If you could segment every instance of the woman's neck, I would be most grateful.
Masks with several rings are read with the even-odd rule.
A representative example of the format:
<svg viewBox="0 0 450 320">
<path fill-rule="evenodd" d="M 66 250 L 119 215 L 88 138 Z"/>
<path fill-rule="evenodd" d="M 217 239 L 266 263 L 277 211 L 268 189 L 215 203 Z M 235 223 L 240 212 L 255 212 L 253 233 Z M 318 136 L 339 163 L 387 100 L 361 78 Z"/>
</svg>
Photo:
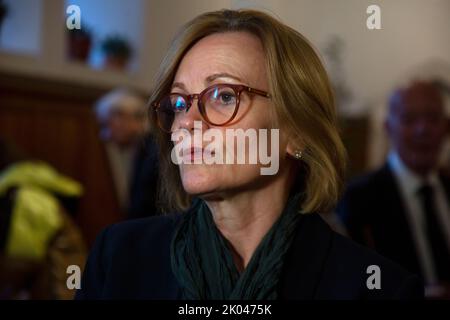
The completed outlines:
<svg viewBox="0 0 450 320">
<path fill-rule="evenodd" d="M 278 179 L 273 183 L 261 189 L 247 191 L 225 196 L 219 198 L 205 200 L 212 213 L 215 224 L 221 233 L 230 243 L 234 261 L 238 270 L 241 272 L 248 264 L 254 252 L 263 238 L 281 214 L 288 198 L 291 185 L 288 179 Z"/>
</svg>

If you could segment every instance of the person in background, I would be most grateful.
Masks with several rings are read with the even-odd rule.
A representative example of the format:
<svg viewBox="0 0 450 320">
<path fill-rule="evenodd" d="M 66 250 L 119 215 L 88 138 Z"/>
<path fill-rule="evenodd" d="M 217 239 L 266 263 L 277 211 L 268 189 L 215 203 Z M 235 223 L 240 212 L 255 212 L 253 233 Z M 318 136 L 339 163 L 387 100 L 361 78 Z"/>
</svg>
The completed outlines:
<svg viewBox="0 0 450 320">
<path fill-rule="evenodd" d="M 146 102 L 140 95 L 129 89 L 121 88 L 109 92 L 96 103 L 95 110 L 100 129 L 100 137 L 104 144 L 118 200 L 122 211 L 126 213 L 128 218 L 135 218 L 155 214 L 157 210 L 155 205 L 156 199 L 156 192 L 158 176 L 156 154 L 153 140 L 148 130 Z"/>
<path fill-rule="evenodd" d="M 392 146 L 385 165 L 378 170 L 351 183 L 348 187 L 337 208 L 338 214 L 346 226 L 348 234 L 355 240 L 373 248 L 381 254 L 397 262 L 413 272 L 421 275 L 428 286 L 430 296 L 444 296 L 448 294 L 445 288 L 450 280 L 450 179 L 440 172 L 438 165 L 441 151 L 448 128 L 441 92 L 432 82 L 421 82 L 415 81 L 408 86 L 395 91 L 390 98 L 388 115 L 385 124 Z"/>
<path fill-rule="evenodd" d="M 67 287 L 67 266 L 74 265 L 83 268 L 86 257 L 86 247 L 80 231 L 71 217 L 77 213 L 73 211 L 76 202 L 82 194 L 82 186 L 72 179 L 61 174 L 49 165 L 41 161 L 26 159 L 13 144 L 0 139 L 0 299 L 69 299 L 73 297 L 74 291 Z"/>
</svg>

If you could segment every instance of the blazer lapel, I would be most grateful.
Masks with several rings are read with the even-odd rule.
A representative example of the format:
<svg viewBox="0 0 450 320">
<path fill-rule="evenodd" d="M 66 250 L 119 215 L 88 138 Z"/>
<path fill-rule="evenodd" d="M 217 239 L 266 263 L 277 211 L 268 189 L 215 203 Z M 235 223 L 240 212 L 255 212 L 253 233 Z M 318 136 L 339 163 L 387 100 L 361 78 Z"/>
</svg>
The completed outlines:
<svg viewBox="0 0 450 320">
<path fill-rule="evenodd" d="M 447 202 L 450 201 L 450 178 L 447 176 L 443 174 L 442 173 L 439 177 L 444 189 L 447 198 Z"/>
<path fill-rule="evenodd" d="M 380 181 L 378 190 L 384 195 L 380 197 L 381 204 L 385 207 L 378 211 L 371 218 L 373 222 L 372 225 L 377 229 L 374 230 L 375 242 L 375 249 L 382 254 L 395 261 L 405 266 L 411 271 L 415 273 L 420 273 L 420 268 L 414 239 L 406 209 L 407 210 L 398 185 L 393 173 L 387 164 L 381 170 L 379 174 Z"/>
</svg>

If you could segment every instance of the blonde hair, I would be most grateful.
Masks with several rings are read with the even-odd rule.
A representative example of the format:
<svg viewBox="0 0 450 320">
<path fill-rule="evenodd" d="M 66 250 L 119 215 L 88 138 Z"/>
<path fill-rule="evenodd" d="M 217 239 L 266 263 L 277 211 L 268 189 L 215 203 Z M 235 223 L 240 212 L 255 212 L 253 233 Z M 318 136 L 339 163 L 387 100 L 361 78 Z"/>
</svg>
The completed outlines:
<svg viewBox="0 0 450 320">
<path fill-rule="evenodd" d="M 150 99 L 151 102 L 158 101 L 161 97 L 170 92 L 174 77 L 181 60 L 189 49 L 202 38 L 215 33 L 244 31 L 256 36 L 262 44 L 264 50 L 270 91 L 275 109 L 276 120 L 288 134 L 291 143 L 303 151 L 302 159 L 305 181 L 304 195 L 301 212 L 327 212 L 335 206 L 341 192 L 346 159 L 345 149 L 338 133 L 336 112 L 333 94 L 325 69 L 309 41 L 298 32 L 265 13 L 252 10 L 222 10 L 202 14 L 186 24 L 177 35 L 162 63 L 156 78 L 156 86 Z M 158 129 L 155 133 L 160 143 L 161 186 L 160 194 L 167 210 L 184 210 L 190 205 L 190 198 L 183 189 L 177 166 L 172 163 L 170 157 L 171 143 L 169 135 Z M 156 112 L 151 112 L 152 127 L 157 128 Z"/>
</svg>

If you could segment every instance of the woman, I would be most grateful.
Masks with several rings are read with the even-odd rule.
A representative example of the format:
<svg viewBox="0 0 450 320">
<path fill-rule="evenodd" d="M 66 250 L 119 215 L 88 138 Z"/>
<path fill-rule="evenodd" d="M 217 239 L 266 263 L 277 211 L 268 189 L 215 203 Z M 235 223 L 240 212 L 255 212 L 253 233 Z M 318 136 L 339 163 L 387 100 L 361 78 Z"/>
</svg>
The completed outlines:
<svg viewBox="0 0 450 320">
<path fill-rule="evenodd" d="M 332 232 L 316 213 L 329 211 L 336 203 L 341 189 L 345 155 L 336 127 L 336 117 L 332 93 L 324 68 L 308 41 L 294 30 L 262 12 L 225 10 L 203 14 L 187 24 L 177 36 L 162 64 L 152 98 L 152 121 L 161 128 L 157 133 L 161 148 L 161 194 L 169 209 L 184 213 L 119 224 L 106 229 L 99 237 L 89 259 L 78 298 L 213 299 L 312 299 L 404 298 L 421 297 L 421 287 L 417 278 L 381 257 Z M 240 156 L 251 157 L 252 145 L 240 149 L 217 139 L 204 139 L 208 133 L 247 132 L 262 129 L 280 133 L 270 136 L 270 154 L 279 154 L 277 171 L 273 174 L 262 174 L 264 165 L 259 149 L 259 162 L 240 164 L 235 161 L 207 161 L 221 154 L 233 160 Z M 376 265 L 381 269 L 382 287 L 370 279 L 370 265 Z M 200 131 L 203 139 L 192 146 L 185 141 L 195 140 Z M 208 148 L 206 141 L 212 141 L 215 148 Z M 265 143 L 260 139 L 258 148 Z"/>
</svg>

